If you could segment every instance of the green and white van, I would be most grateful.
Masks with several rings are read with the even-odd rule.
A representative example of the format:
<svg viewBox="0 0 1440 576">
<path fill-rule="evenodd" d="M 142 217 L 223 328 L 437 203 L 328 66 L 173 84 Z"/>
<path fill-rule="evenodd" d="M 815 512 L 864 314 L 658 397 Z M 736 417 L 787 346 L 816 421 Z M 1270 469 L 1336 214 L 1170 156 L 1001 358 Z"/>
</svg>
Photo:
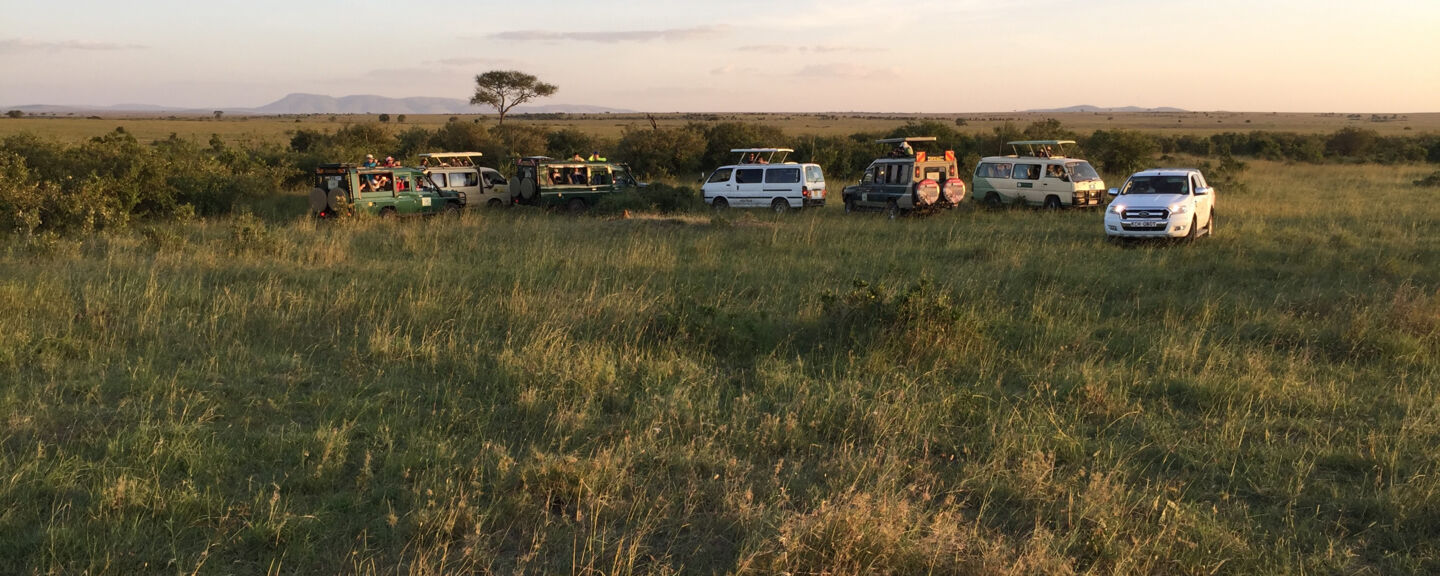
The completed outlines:
<svg viewBox="0 0 1440 576">
<path fill-rule="evenodd" d="M 479 165 L 480 152 L 420 153 L 421 166 L 437 187 L 463 193 L 468 199 L 467 206 L 492 208 L 507 207 L 513 202 L 508 180 L 497 170 Z"/>
<path fill-rule="evenodd" d="M 1064 147 L 1076 145 L 1074 141 L 1064 140 L 1009 141 L 1013 155 L 985 157 L 976 166 L 972 186 L 975 197 L 990 205 L 1025 205 L 1056 209 L 1063 207 L 1088 207 L 1097 208 L 1105 204 L 1106 185 L 1093 167 L 1085 160 L 1066 156 Z"/>
</svg>

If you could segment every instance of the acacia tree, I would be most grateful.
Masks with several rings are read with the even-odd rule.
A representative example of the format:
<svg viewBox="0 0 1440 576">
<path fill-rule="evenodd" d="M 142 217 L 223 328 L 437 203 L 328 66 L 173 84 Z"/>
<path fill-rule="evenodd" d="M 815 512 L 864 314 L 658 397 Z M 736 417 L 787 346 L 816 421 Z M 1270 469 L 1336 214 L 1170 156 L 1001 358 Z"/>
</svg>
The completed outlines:
<svg viewBox="0 0 1440 576">
<path fill-rule="evenodd" d="M 487 105 L 495 108 L 499 116 L 498 124 L 502 124 L 507 113 L 516 106 L 537 97 L 546 97 L 554 94 L 559 89 L 555 85 L 540 82 L 536 76 L 513 70 L 508 71 L 496 70 L 477 75 L 475 92 L 469 103 L 473 105 Z"/>
</svg>

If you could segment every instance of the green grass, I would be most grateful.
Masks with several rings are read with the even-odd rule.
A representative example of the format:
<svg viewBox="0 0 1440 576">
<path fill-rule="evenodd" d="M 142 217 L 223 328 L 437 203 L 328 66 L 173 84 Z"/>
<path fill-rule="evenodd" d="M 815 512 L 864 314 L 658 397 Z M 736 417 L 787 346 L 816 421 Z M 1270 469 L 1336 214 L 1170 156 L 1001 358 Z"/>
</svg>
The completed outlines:
<svg viewBox="0 0 1440 576">
<path fill-rule="evenodd" d="M 1440 570 L 1440 197 L 1410 185 L 1427 167 L 1291 166 L 1253 162 L 1244 192 L 1219 191 L 1219 235 L 1193 244 L 1106 245 L 1097 214 L 972 210 L 890 222 L 877 215 L 843 216 L 836 205 L 814 213 L 573 218 L 520 209 L 450 220 L 325 222 L 244 215 L 77 239 L 7 239 L 0 269 L 0 573 L 45 574 L 455 573 L 1422 574 Z M 298 196 L 271 206 L 267 213 L 303 212 Z"/>
</svg>

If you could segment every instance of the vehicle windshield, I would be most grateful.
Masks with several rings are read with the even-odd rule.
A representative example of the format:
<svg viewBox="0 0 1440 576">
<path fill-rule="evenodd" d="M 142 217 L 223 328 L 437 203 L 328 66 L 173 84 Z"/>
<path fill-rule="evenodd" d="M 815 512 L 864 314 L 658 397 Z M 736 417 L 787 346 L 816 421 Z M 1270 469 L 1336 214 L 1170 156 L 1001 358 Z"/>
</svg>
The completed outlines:
<svg viewBox="0 0 1440 576">
<path fill-rule="evenodd" d="M 1121 191 L 1120 195 L 1137 194 L 1190 194 L 1188 177 L 1184 175 L 1171 175 L 1169 176 L 1144 176 L 1132 177 Z"/>
<path fill-rule="evenodd" d="M 422 174 L 416 174 L 418 188 L 423 191 L 437 191 L 439 188 L 428 175 Z"/>
<path fill-rule="evenodd" d="M 1076 182 L 1097 181 L 1102 180 L 1100 176 L 1088 162 L 1068 162 L 1066 167 L 1071 176 L 1071 181 Z"/>
</svg>

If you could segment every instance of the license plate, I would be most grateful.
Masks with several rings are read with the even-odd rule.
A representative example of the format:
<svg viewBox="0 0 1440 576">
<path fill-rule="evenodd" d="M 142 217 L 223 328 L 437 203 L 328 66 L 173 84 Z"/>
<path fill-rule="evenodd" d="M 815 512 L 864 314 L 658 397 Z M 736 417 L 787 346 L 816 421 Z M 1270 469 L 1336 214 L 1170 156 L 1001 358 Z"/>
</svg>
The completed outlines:
<svg viewBox="0 0 1440 576">
<path fill-rule="evenodd" d="M 1166 222 L 1162 221 L 1132 221 L 1124 223 L 1127 225 L 1136 228 L 1162 228 L 1166 226 Z"/>
</svg>

